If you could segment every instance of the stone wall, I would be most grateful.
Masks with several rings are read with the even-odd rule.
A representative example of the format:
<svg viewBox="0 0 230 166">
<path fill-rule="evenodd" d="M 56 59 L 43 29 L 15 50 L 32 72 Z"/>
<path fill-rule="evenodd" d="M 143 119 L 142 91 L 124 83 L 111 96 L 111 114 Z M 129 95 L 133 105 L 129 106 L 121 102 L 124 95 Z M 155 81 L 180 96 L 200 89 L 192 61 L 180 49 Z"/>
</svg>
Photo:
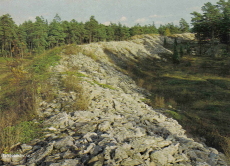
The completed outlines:
<svg viewBox="0 0 230 166">
<path fill-rule="evenodd" d="M 136 165 L 141 166 L 174 166 L 178 165 L 193 166 L 208 166 L 227 165 L 222 158 L 225 157 L 215 149 L 196 142 L 192 139 L 187 137 L 185 132 L 175 119 L 169 118 L 153 109 L 153 108 L 142 102 L 148 93 L 145 89 L 139 88 L 131 78 L 117 70 L 115 64 L 110 61 L 110 56 L 106 50 L 110 52 L 117 60 L 126 59 L 132 59 L 136 56 L 143 58 L 149 56 L 159 59 L 158 53 L 172 53 L 162 46 L 163 38 L 148 36 L 145 38 L 132 41 L 101 43 L 96 43 L 80 46 L 87 50 L 91 49 L 96 55 L 98 59 L 93 59 L 81 53 L 74 55 L 67 56 L 63 55 L 63 58 L 58 66 L 51 68 L 55 74 L 51 80 L 56 86 L 60 85 L 59 79 L 54 76 L 66 77 L 65 72 L 71 69 L 78 68 L 77 72 L 82 74 L 80 82 L 86 93 L 89 103 L 88 109 L 84 110 L 75 110 L 71 107 L 77 100 L 77 92 L 65 92 L 61 86 L 57 93 L 57 97 L 51 102 L 42 101 L 38 109 L 39 115 L 45 119 L 43 123 L 44 129 L 44 138 L 34 140 L 28 144 L 18 144 L 20 155 L 2 155 L 2 165 L 10 164 L 15 165 L 19 164 L 29 166 L 45 165 L 52 166 L 81 166 L 85 165 L 94 166 L 117 166 L 121 165 L 132 166 Z"/>
</svg>

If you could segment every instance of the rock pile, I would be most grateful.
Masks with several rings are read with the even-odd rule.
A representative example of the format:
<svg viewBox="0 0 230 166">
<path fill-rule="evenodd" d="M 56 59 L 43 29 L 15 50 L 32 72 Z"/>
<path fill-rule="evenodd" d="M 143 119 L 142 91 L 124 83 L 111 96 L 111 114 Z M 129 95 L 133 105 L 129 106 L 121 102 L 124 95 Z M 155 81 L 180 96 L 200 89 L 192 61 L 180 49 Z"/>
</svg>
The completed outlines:
<svg viewBox="0 0 230 166">
<path fill-rule="evenodd" d="M 133 80 L 115 69 L 113 64 L 109 62 L 106 53 L 101 51 L 105 49 L 105 45 L 110 45 L 110 43 L 104 43 L 101 49 L 99 44 L 97 49 L 100 54 L 101 60 L 96 61 L 81 53 L 63 58 L 59 65 L 52 69 L 62 77 L 65 77 L 65 72 L 70 68 L 77 67 L 79 72 L 86 76 L 81 78 L 81 83 L 87 94 L 90 102 L 87 110 L 72 110 L 71 105 L 76 102 L 77 92 L 66 92 L 60 89 L 55 100 L 49 103 L 44 101 L 40 103 L 39 111 L 41 116 L 45 118 L 43 123 L 44 127 L 44 139 L 37 139 L 28 144 L 19 145 L 21 154 L 18 157 L 2 155 L 3 165 L 11 164 L 15 165 L 19 164 L 29 166 L 81 166 L 85 165 L 94 166 L 117 166 L 121 165 L 132 166 L 136 165 L 141 166 L 174 166 L 178 165 L 193 166 L 223 166 L 227 165 L 222 158 L 224 156 L 216 150 L 196 142 L 192 139 L 187 137 L 184 131 L 177 121 L 167 117 L 156 111 L 151 107 L 142 102 L 145 97 L 145 90 L 138 87 Z M 143 45 L 145 49 L 150 47 L 147 41 L 147 45 Z M 117 42 L 116 50 L 120 49 Z M 96 44 L 92 44 L 93 49 Z M 115 55 L 115 51 L 110 51 Z M 86 48 L 90 47 L 91 45 L 87 45 Z M 123 42 L 120 47 L 124 46 Z"/>
</svg>

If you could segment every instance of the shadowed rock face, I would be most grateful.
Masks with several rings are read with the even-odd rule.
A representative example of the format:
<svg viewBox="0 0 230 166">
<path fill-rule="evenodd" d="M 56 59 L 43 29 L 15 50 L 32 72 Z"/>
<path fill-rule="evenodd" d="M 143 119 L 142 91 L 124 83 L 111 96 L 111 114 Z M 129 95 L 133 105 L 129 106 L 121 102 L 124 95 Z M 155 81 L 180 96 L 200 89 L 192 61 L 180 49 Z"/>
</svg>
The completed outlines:
<svg viewBox="0 0 230 166">
<path fill-rule="evenodd" d="M 145 166 L 167 166 L 171 165 L 200 166 L 205 166 L 228 165 L 222 160 L 223 155 L 216 150 L 196 142 L 192 139 L 187 137 L 181 126 L 174 120 L 163 115 L 141 101 L 148 92 L 138 87 L 133 80 L 129 77 L 116 70 L 115 65 L 110 62 L 108 52 L 117 60 L 126 60 L 131 59 L 135 56 L 153 56 L 161 51 L 171 54 L 171 52 L 162 47 L 162 41 L 161 37 L 155 37 L 147 36 L 146 38 L 123 42 L 111 42 L 107 43 L 84 45 L 84 49 L 92 49 L 98 57 L 97 61 L 81 53 L 76 53 L 76 55 L 64 56 L 59 65 L 51 69 L 57 76 L 66 77 L 63 73 L 73 67 L 77 67 L 79 72 L 87 76 L 81 78 L 81 83 L 90 101 L 88 109 L 84 110 L 72 110 L 71 105 L 77 101 L 77 92 L 71 92 L 67 93 L 60 88 L 57 92 L 57 97 L 53 102 L 49 103 L 45 101 L 41 102 L 38 110 L 41 117 L 45 117 L 44 125 L 44 129 L 45 138 L 32 141 L 30 145 L 22 144 L 21 149 L 22 157 L 16 160 L 9 156 L 1 156 L 4 163 L 27 165 L 33 166 L 37 165 L 60 166 L 80 166 L 84 165 L 101 166 L 125 165 L 130 166 L 138 165 Z M 54 77 L 49 80 L 58 86 L 59 80 Z M 131 51 L 126 52 L 124 49 L 126 45 Z M 155 47 L 161 48 L 155 51 Z"/>
</svg>

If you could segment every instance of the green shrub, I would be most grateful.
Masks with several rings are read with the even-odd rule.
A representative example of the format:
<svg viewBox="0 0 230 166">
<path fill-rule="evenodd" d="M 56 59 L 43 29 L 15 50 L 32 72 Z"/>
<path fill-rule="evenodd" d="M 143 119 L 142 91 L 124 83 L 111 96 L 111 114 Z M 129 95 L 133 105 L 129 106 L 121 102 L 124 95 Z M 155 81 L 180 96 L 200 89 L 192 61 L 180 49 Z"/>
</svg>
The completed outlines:
<svg viewBox="0 0 230 166">
<path fill-rule="evenodd" d="M 21 143 L 25 143 L 30 141 L 36 138 L 40 135 L 39 133 L 40 129 L 39 124 L 29 121 L 23 121 L 25 122 L 20 122 L 20 123 L 13 126 L 8 126 L 4 128 L 1 132 L 0 137 L 0 143 L 2 151 L 5 153 L 9 152 L 11 146 L 14 145 L 19 142 Z"/>
</svg>

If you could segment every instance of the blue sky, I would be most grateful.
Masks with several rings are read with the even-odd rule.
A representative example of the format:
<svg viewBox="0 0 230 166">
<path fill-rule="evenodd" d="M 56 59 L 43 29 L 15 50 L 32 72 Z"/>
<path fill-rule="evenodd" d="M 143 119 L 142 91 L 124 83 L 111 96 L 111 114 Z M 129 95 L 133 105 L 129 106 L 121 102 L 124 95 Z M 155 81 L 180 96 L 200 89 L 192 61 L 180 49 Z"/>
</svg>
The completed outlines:
<svg viewBox="0 0 230 166">
<path fill-rule="evenodd" d="M 36 16 L 42 16 L 49 21 L 51 21 L 57 13 L 61 18 L 63 20 L 70 20 L 74 19 L 80 22 L 84 22 L 89 20 L 90 16 L 94 15 L 96 19 L 101 23 L 105 24 L 109 24 L 109 22 L 117 23 L 119 22 L 123 24 L 128 26 L 132 26 L 138 23 L 142 25 L 152 24 L 153 21 L 157 27 L 161 24 L 171 23 L 178 24 L 180 19 L 183 18 L 190 23 L 191 17 L 190 13 L 194 11 L 198 11 L 199 12 L 204 3 L 210 2 L 216 4 L 217 0 L 0 0 L 0 15 L 6 14 L 6 13 L 10 14 L 16 23 L 18 24 L 22 23 L 27 20 L 34 20 Z"/>
</svg>

